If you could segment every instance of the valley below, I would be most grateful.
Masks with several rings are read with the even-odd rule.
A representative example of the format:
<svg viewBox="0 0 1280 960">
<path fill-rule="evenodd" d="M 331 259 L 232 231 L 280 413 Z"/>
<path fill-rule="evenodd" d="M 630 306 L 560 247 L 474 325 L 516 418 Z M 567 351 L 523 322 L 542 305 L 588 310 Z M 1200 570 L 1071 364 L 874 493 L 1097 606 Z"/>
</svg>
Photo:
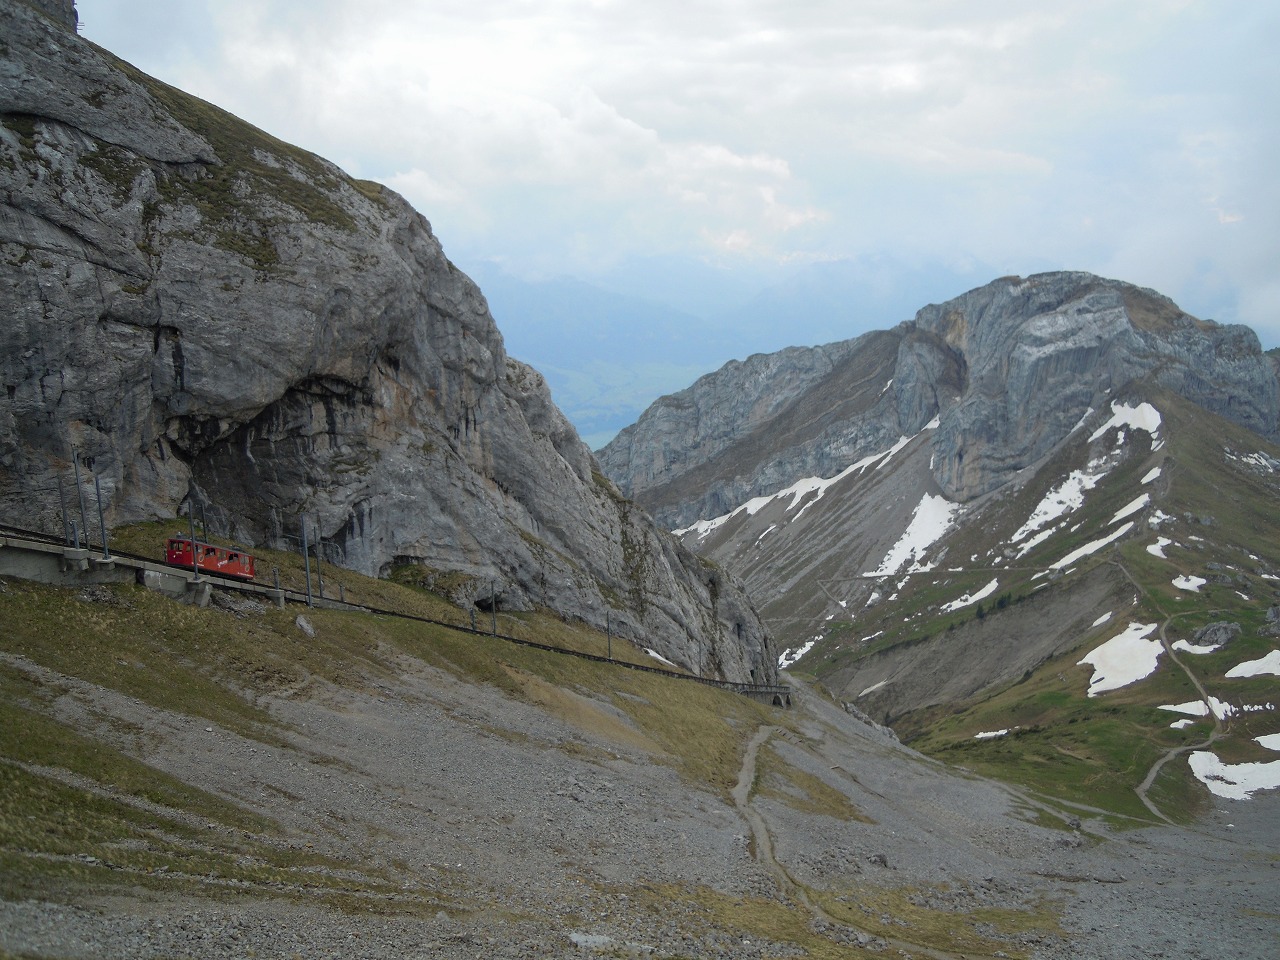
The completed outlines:
<svg viewBox="0 0 1280 960">
<path fill-rule="evenodd" d="M 0 955 L 16 957 L 643 957 L 1271 957 L 1280 941 L 1274 898 L 1280 813 L 1274 792 L 1243 801 L 1213 799 L 1194 822 L 1175 826 L 1054 801 L 926 758 L 795 678 L 792 710 L 782 710 L 702 685 L 361 614 L 215 603 L 205 610 L 182 607 L 129 586 L 71 591 L 9 580 L 0 591 L 5 699 L 4 897 L 0 904 Z M 34 624 L 37 609 L 70 634 L 66 643 Z M 362 581 L 344 572 L 349 591 L 358 595 Z"/>
</svg>

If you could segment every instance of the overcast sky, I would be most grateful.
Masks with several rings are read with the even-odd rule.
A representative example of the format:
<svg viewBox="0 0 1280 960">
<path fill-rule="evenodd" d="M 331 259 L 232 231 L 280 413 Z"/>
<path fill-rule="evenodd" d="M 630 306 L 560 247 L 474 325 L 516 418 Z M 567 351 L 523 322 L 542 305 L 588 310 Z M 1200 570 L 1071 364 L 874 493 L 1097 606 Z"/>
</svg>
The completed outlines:
<svg viewBox="0 0 1280 960">
<path fill-rule="evenodd" d="M 1156 288 L 1196 315 L 1254 326 L 1266 347 L 1280 346 L 1280 4 L 1258 0 L 1058 0 L 1052 4 L 1015 0 L 434 0 L 422 3 L 386 0 L 78 0 L 83 34 L 145 70 L 406 195 L 431 221 L 451 257 L 463 267 L 494 262 L 520 277 L 574 276 L 589 280 L 652 257 L 698 260 L 769 276 L 781 266 L 887 257 L 907 265 L 935 264 L 976 281 L 1059 268 L 1082 269 Z M 796 330 L 796 344 L 827 339 Z"/>
</svg>

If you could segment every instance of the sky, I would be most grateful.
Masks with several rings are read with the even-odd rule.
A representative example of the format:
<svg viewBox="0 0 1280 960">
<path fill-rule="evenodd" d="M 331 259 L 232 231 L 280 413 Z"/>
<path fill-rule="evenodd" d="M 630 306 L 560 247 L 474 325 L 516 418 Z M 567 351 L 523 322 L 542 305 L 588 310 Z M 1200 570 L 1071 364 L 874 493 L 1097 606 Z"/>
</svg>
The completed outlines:
<svg viewBox="0 0 1280 960">
<path fill-rule="evenodd" d="M 82 34 L 139 67 L 337 163 L 355 176 L 386 182 L 430 219 L 449 256 L 472 276 L 500 273 L 526 281 L 573 279 L 712 318 L 803 271 L 836 264 L 895 292 L 891 305 L 836 322 L 826 309 L 786 318 L 785 331 L 744 332 L 738 353 L 821 342 L 909 318 L 902 305 L 946 298 L 1004 275 L 1077 268 L 1155 288 L 1198 317 L 1250 324 L 1267 348 L 1280 346 L 1280 108 L 1280 3 L 1217 0 L 913 0 L 437 0 L 421 4 L 375 0 L 78 0 Z M 505 334 L 519 342 L 519 310 L 494 311 Z"/>
</svg>

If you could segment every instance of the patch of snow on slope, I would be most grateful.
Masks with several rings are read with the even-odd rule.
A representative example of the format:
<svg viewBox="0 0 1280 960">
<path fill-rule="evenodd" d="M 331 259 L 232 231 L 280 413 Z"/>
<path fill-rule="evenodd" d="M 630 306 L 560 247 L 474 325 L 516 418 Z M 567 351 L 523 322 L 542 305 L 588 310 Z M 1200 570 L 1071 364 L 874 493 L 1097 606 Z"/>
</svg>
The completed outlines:
<svg viewBox="0 0 1280 960">
<path fill-rule="evenodd" d="M 1134 521 L 1128 521 L 1107 536 L 1084 545 L 1051 565 L 1051 569 L 1064 569 L 1083 557 L 1091 554 L 1128 533 L 1134 526 Z"/>
<path fill-rule="evenodd" d="M 1161 559 L 1168 559 L 1164 552 L 1164 547 L 1169 545 L 1173 542 L 1168 538 L 1160 536 L 1155 544 L 1149 545 L 1145 548 L 1148 553 Z"/>
<path fill-rule="evenodd" d="M 645 648 L 644 652 L 652 658 L 669 667 L 676 667 L 677 665 L 668 659 L 651 649 Z"/>
<path fill-rule="evenodd" d="M 1190 719 L 1181 719 L 1170 724 L 1170 728 L 1180 730 L 1191 725 L 1195 722 Z"/>
<path fill-rule="evenodd" d="M 1224 675 L 1228 678 L 1244 678 L 1262 675 L 1275 675 L 1280 676 L 1280 650 L 1273 650 L 1261 659 L 1241 663 L 1233 667 Z"/>
<path fill-rule="evenodd" d="M 1115 523 L 1142 509 L 1150 503 L 1150 495 L 1145 493 L 1140 496 L 1116 512 L 1108 523 L 1111 524 Z"/>
<path fill-rule="evenodd" d="M 948 613 L 976 603 L 993 594 L 998 587 L 998 579 L 994 579 L 985 586 L 972 595 L 966 594 L 956 600 L 943 605 L 941 609 L 942 613 Z"/>
<path fill-rule="evenodd" d="M 809 652 L 815 644 L 816 640 L 811 640 L 793 651 L 791 648 L 785 649 L 778 659 L 778 665 L 779 669 L 786 669 L 797 662 Z"/>
<path fill-rule="evenodd" d="M 1127 427 L 1147 432 L 1156 440 L 1162 421 L 1161 415 L 1151 404 L 1144 402 L 1134 406 L 1113 401 L 1111 405 L 1112 417 L 1089 437 L 1090 443 L 1102 436 L 1112 427 Z"/>
<path fill-rule="evenodd" d="M 1198 655 L 1202 655 L 1212 653 L 1221 648 L 1222 644 L 1199 646 L 1192 644 L 1185 640 L 1177 640 L 1172 645 L 1172 649 L 1182 652 Z"/>
<path fill-rule="evenodd" d="M 980 732 L 974 735 L 973 739 L 982 740 L 996 738 L 1005 736 L 1010 732 L 1008 728 L 999 730 L 986 732 Z"/>
<path fill-rule="evenodd" d="M 1239 463 L 1247 467 L 1253 472 L 1260 474 L 1272 474 L 1280 471 L 1280 462 L 1263 453 L 1259 452 L 1244 454 L 1237 454 L 1228 448 L 1223 451 L 1228 461 Z"/>
<path fill-rule="evenodd" d="M 917 568 L 925 552 L 948 531 L 959 508 L 958 504 L 951 503 L 941 496 L 936 497 L 926 493 L 913 512 L 911 520 L 906 530 L 895 545 L 890 549 L 879 567 L 871 576 L 888 576 L 896 573 L 909 561 L 915 560 Z"/>
<path fill-rule="evenodd" d="M 1033 511 L 1031 516 L 1011 538 L 1009 543 L 1016 543 L 1025 537 L 1058 519 L 1078 509 L 1083 505 L 1085 492 L 1094 488 L 1107 472 L 1100 461 L 1093 461 L 1082 471 L 1074 471 L 1059 485 L 1048 492 Z"/>
<path fill-rule="evenodd" d="M 1097 618 L 1091 625 L 1091 627 L 1097 627 L 1105 623 L 1110 620 L 1112 616 L 1112 612 L 1106 612 Z"/>
<path fill-rule="evenodd" d="M 864 689 L 858 695 L 858 699 L 886 686 L 889 681 L 885 680 L 877 683 Z"/>
<path fill-rule="evenodd" d="M 1184 714 L 1195 717 L 1206 717 L 1209 713 L 1209 706 L 1202 700 L 1197 700 L 1175 705 L 1160 705 L 1158 709 Z"/>
<path fill-rule="evenodd" d="M 874 465 L 877 470 L 897 453 L 920 435 L 901 437 L 889 450 L 869 455 L 829 478 L 814 477 L 802 478 L 790 486 L 771 495 L 753 498 L 726 514 L 716 518 L 698 521 L 689 527 L 671 531 L 678 537 L 694 532 L 702 540 L 733 518 L 743 513 L 753 516 L 771 502 L 789 497 L 792 501 L 786 508 L 789 513 L 803 502 L 803 506 L 793 519 L 797 519 L 815 503 L 822 498 L 830 487 L 853 474 L 863 472 Z M 935 417 L 923 430 L 936 429 L 941 421 Z"/>
<path fill-rule="evenodd" d="M 1175 578 L 1172 582 L 1173 586 L 1179 589 L 1190 592 L 1199 592 L 1199 588 L 1208 582 L 1203 578 L 1190 575 L 1185 575 Z"/>
<path fill-rule="evenodd" d="M 1211 792 L 1220 797 L 1240 800 L 1249 799 L 1256 791 L 1280 787 L 1280 760 L 1267 762 L 1250 762 L 1235 764 L 1226 764 L 1210 751 L 1195 751 L 1190 754 L 1189 761 L 1192 772 Z"/>
<path fill-rule="evenodd" d="M 1088 692 L 1090 698 L 1101 693 L 1123 687 L 1149 676 L 1156 668 L 1162 648 L 1159 639 L 1145 639 L 1156 628 L 1156 624 L 1131 623 L 1126 630 L 1096 648 L 1078 663 L 1092 665 L 1094 669 Z"/>
<path fill-rule="evenodd" d="M 1157 466 L 1151 470 L 1141 479 L 1140 484 L 1145 485 L 1157 479 L 1161 474 L 1161 467 Z"/>
</svg>

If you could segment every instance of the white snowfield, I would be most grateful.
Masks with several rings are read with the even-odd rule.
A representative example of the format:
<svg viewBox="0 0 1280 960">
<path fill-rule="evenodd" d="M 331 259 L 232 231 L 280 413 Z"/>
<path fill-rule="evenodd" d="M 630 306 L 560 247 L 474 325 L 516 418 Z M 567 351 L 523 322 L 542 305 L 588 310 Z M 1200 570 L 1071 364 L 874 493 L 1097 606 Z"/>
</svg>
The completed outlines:
<svg viewBox="0 0 1280 960">
<path fill-rule="evenodd" d="M 1255 791 L 1280 787 L 1280 760 L 1264 762 L 1225 763 L 1210 751 L 1195 751 L 1190 754 L 1189 762 L 1194 775 L 1203 782 L 1210 791 L 1219 797 L 1242 800 L 1250 798 Z M 1268 745 L 1270 750 L 1277 748 Z M 1256 738 L 1261 742 L 1263 738 Z"/>
<path fill-rule="evenodd" d="M 1096 440 L 1114 427 L 1126 427 L 1146 432 L 1151 435 L 1153 442 L 1158 440 L 1162 419 L 1160 413 L 1151 404 L 1144 402 L 1134 406 L 1114 401 L 1111 403 L 1112 417 L 1095 431 L 1089 438 L 1090 442 Z"/>
<path fill-rule="evenodd" d="M 816 642 L 817 638 L 807 642 L 798 648 L 784 650 L 778 659 L 778 665 L 779 669 L 786 669 L 793 665 L 811 651 Z"/>
<path fill-rule="evenodd" d="M 1101 693 L 1123 687 L 1149 676 L 1156 669 L 1162 648 L 1159 639 L 1146 639 L 1156 628 L 1156 624 L 1131 623 L 1123 632 L 1105 642 L 1079 661 L 1078 665 L 1089 664 L 1095 667 L 1088 691 L 1088 697 L 1094 697 Z"/>
<path fill-rule="evenodd" d="M 956 600 L 943 605 L 940 610 L 944 613 L 948 613 L 979 602 L 995 593 L 999 585 L 998 579 L 992 579 L 988 584 L 973 594 L 966 594 Z"/>
<path fill-rule="evenodd" d="M 936 496 L 926 493 L 914 510 L 907 529 L 895 545 L 890 549 L 878 569 L 867 575 L 874 576 L 892 576 L 910 561 L 914 561 L 910 572 L 924 571 L 932 568 L 923 565 L 923 558 L 929 548 L 949 530 L 960 507 L 941 496 Z"/>
<path fill-rule="evenodd" d="M 1179 589 L 1190 592 L 1199 592 L 1200 587 L 1207 583 L 1206 579 L 1192 575 L 1183 575 L 1176 578 L 1172 581 L 1173 586 Z"/>
<path fill-rule="evenodd" d="M 1240 663 L 1228 670 L 1225 676 L 1229 678 L 1245 678 L 1262 675 L 1273 675 L 1280 676 L 1280 650 L 1273 650 L 1261 659 Z"/>
<path fill-rule="evenodd" d="M 926 431 L 937 429 L 940 423 L 936 416 L 917 435 L 900 437 L 888 450 L 867 456 L 829 478 L 811 477 L 798 480 L 790 486 L 771 495 L 753 498 L 728 513 L 716 518 L 698 521 L 689 527 L 672 531 L 677 537 L 696 532 L 700 541 L 733 518 L 744 513 L 753 516 L 770 503 L 790 497 L 791 503 L 785 508 L 789 512 L 796 509 L 803 501 L 803 506 L 792 520 L 797 519 L 824 496 L 828 489 L 851 475 L 860 474 L 870 468 L 879 469 L 889 462 L 895 455 Z M 765 532 L 772 532 L 776 525 Z"/>
</svg>

